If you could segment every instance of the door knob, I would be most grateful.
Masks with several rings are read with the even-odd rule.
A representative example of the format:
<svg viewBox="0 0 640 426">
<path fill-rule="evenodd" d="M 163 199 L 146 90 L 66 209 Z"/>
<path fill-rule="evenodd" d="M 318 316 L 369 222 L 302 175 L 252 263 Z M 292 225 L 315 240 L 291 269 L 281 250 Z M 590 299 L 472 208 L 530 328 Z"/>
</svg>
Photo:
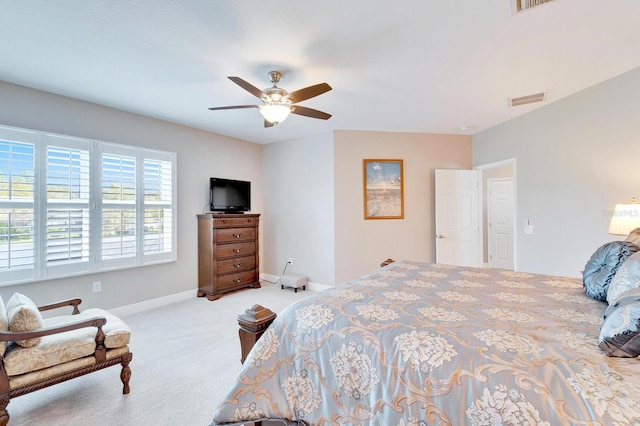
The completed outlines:
<svg viewBox="0 0 640 426">
<path fill-rule="evenodd" d="M 436 238 L 440 239 L 447 238 L 447 237 L 441 234 L 437 234 L 436 237 Z"/>
</svg>

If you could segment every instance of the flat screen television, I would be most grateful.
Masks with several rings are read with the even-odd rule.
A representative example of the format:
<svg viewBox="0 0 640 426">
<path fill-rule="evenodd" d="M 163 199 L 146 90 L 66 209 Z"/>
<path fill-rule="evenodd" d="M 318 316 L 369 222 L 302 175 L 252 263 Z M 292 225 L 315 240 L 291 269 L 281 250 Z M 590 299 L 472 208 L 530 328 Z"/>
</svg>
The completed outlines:
<svg viewBox="0 0 640 426">
<path fill-rule="evenodd" d="M 245 181 L 217 178 L 210 178 L 210 210 L 213 212 L 236 213 L 242 213 L 250 211 L 251 207 L 251 182 Z"/>
</svg>

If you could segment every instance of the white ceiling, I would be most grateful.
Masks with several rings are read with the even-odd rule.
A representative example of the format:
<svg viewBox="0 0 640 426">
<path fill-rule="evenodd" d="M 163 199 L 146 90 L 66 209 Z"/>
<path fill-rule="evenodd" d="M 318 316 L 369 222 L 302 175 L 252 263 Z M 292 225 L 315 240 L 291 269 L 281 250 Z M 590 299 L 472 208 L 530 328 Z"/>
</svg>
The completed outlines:
<svg viewBox="0 0 640 426">
<path fill-rule="evenodd" d="M 510 0 L 110 0 L 0 0 L 0 80 L 27 86 L 258 143 L 267 143 L 333 130 L 364 130 L 472 134 L 541 106 L 508 107 L 508 98 L 548 90 L 547 104 L 640 66 L 640 0 L 558 0 L 513 16 Z M 286 74 L 279 86 L 291 91 L 322 82 L 330 83 L 334 90 L 299 104 L 334 114 L 328 121 L 293 115 L 277 127 L 265 129 L 257 109 L 209 111 L 207 107 L 252 104 L 260 101 L 225 77 L 238 76 L 262 89 L 270 86 L 267 75 L 270 70 L 283 70 Z"/>
</svg>

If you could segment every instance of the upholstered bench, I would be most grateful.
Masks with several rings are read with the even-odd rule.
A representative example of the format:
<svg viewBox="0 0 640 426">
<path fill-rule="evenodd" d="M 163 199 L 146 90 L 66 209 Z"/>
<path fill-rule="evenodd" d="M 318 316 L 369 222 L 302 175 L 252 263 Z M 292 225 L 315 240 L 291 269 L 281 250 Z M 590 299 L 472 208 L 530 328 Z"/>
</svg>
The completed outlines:
<svg viewBox="0 0 640 426">
<path fill-rule="evenodd" d="M 25 394 L 111 366 L 121 364 L 122 368 L 120 376 L 123 386 L 123 394 L 129 394 L 129 381 L 131 373 L 129 366 L 132 356 L 128 346 L 130 341 L 130 329 L 122 320 L 104 310 L 93 308 L 80 313 L 78 307 L 81 299 L 73 299 L 44 306 L 38 308 L 29 298 L 16 292 L 5 306 L 0 297 L 0 426 L 6 425 L 9 420 L 7 406 L 11 398 Z M 73 307 L 73 314 L 42 319 L 40 312 L 66 306 Z"/>
</svg>

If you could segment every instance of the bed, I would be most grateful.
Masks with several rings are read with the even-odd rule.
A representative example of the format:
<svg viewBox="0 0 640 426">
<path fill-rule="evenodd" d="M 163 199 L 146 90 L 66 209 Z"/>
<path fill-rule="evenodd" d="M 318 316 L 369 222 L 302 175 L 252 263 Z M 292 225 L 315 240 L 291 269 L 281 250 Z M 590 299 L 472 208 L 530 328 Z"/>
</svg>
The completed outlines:
<svg viewBox="0 0 640 426">
<path fill-rule="evenodd" d="M 233 385 L 215 411 L 213 425 L 230 425 L 278 418 L 286 424 L 329 425 L 333 424 L 413 426 L 431 424 L 628 425 L 640 420 L 640 359 L 607 357 L 599 347 L 599 332 L 607 304 L 586 296 L 581 279 L 405 261 L 397 261 L 361 278 L 302 299 L 282 311 L 252 349 Z"/>
</svg>

